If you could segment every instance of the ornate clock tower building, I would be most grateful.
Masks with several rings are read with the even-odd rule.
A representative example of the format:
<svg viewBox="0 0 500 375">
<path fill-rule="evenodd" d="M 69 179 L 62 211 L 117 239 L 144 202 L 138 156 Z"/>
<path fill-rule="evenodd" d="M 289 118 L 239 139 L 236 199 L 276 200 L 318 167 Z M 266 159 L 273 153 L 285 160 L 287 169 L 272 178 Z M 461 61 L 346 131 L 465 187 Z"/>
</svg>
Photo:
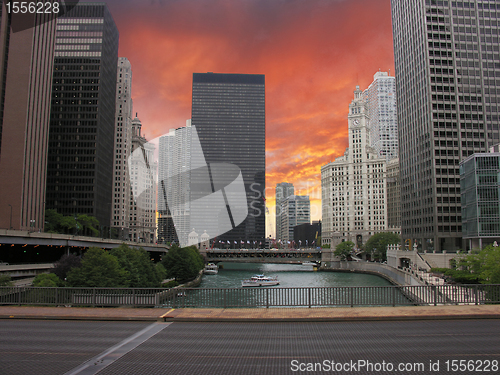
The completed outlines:
<svg viewBox="0 0 500 375">
<path fill-rule="evenodd" d="M 349 107 L 348 123 L 349 145 L 343 156 L 322 167 L 322 208 L 323 219 L 322 242 L 330 244 L 332 249 L 343 240 L 354 242 L 358 248 L 373 234 L 387 230 L 386 187 L 386 159 L 378 155 L 370 145 L 370 134 L 368 110 L 358 85 L 354 93 L 354 98 Z"/>
</svg>

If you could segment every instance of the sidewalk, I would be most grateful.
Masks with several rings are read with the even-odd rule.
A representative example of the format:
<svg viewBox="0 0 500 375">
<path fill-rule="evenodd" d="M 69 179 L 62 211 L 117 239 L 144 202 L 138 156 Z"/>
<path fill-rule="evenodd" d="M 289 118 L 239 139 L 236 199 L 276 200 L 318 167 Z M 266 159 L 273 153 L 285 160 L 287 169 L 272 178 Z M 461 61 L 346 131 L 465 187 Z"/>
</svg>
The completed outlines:
<svg viewBox="0 0 500 375">
<path fill-rule="evenodd" d="M 120 321 L 197 322 L 306 322 L 320 321 L 324 322 L 333 321 L 393 321 L 451 319 L 500 319 L 500 305 L 465 305 L 461 306 L 452 305 L 448 306 L 411 306 L 389 307 L 362 307 L 314 308 L 257 308 L 253 309 L 245 308 L 224 309 L 192 308 L 175 309 L 163 308 L 90 308 L 68 307 L 8 306 L 0 306 L 0 319 L 29 319 L 52 320 L 97 320 Z"/>
</svg>

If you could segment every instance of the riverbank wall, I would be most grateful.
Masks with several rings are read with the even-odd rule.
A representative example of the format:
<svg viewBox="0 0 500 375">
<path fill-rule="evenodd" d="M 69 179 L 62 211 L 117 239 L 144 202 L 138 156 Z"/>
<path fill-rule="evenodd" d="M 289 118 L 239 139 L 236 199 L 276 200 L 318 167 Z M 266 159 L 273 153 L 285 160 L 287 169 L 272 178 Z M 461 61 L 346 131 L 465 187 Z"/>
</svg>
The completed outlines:
<svg viewBox="0 0 500 375">
<path fill-rule="evenodd" d="M 367 273 L 376 275 L 384 278 L 395 285 L 424 285 L 424 283 L 412 274 L 381 263 L 360 261 L 332 261 L 328 262 L 324 262 L 319 270 L 334 272 L 346 272 Z"/>
</svg>

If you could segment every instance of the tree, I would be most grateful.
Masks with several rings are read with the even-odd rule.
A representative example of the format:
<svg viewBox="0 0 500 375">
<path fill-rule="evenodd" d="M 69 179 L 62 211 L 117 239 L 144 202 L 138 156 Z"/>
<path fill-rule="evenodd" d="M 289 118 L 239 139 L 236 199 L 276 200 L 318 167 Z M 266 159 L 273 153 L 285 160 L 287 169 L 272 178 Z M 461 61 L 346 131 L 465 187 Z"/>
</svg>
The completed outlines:
<svg viewBox="0 0 500 375">
<path fill-rule="evenodd" d="M 173 245 L 168 252 L 163 258 L 162 263 L 167 272 L 167 277 L 174 278 L 178 281 L 183 281 L 195 278 L 204 267 L 204 261 L 197 248 L 193 246 L 181 248 L 177 246 Z"/>
<path fill-rule="evenodd" d="M 399 235 L 392 233 L 386 233 L 379 233 L 372 235 L 366 243 L 364 247 L 365 253 L 374 253 L 374 258 L 383 261 L 387 260 L 387 246 L 393 244 L 399 244 L 401 240 Z"/>
<path fill-rule="evenodd" d="M 469 255 L 459 261 L 457 266 L 463 270 L 461 271 L 466 271 L 478 277 L 481 283 L 496 284 L 500 283 L 500 249 L 498 246 L 488 245 L 484 249 L 477 253 Z"/>
<path fill-rule="evenodd" d="M 99 229 L 99 222 L 95 217 L 84 214 L 78 214 L 77 219 L 78 225 L 81 229 L 80 233 L 83 235 L 94 236 L 99 236 L 100 233 L 98 227 Z"/>
<path fill-rule="evenodd" d="M 65 253 L 58 261 L 54 263 L 54 267 L 51 271 L 61 280 L 65 280 L 69 271 L 73 268 L 77 268 L 81 266 L 81 258 L 75 255 L 71 254 L 67 255 Z"/>
<path fill-rule="evenodd" d="M 13 285 L 11 278 L 9 275 L 0 275 L 0 287 L 11 286 Z"/>
<path fill-rule="evenodd" d="M 33 281 L 33 286 L 38 287 L 55 287 L 62 286 L 62 282 L 58 277 L 56 274 L 52 273 L 46 274 L 48 273 L 45 273 L 37 275 Z"/>
<path fill-rule="evenodd" d="M 45 212 L 45 231 L 49 233 L 58 233 L 59 228 L 61 227 L 61 223 L 63 219 L 63 215 L 58 213 L 55 209 L 47 209 Z"/>
<path fill-rule="evenodd" d="M 67 282 L 69 286 L 76 287 L 123 287 L 127 286 L 127 282 L 128 272 L 121 267 L 116 257 L 101 249 L 93 247 L 88 250 L 84 255 L 81 262 L 81 266 L 77 268 L 72 268 L 67 274 Z"/>
<path fill-rule="evenodd" d="M 45 227 L 45 231 L 51 233 L 58 233 L 73 234 L 77 232 L 83 235 L 95 236 L 99 236 L 99 222 L 95 217 L 84 214 L 78 214 L 76 218 L 74 215 L 64 216 L 53 209 L 47 209 L 45 217 L 46 224 Z"/>
<path fill-rule="evenodd" d="M 335 248 L 334 255 L 339 257 L 343 261 L 347 260 L 347 258 L 351 253 L 355 245 L 352 241 L 346 241 L 338 244 Z"/>
<path fill-rule="evenodd" d="M 121 267 L 128 272 L 127 286 L 132 287 L 159 287 L 164 278 L 164 275 L 158 267 L 151 261 L 147 252 L 141 248 L 139 250 L 130 248 L 125 244 L 123 244 L 118 247 L 113 249 L 110 254 L 116 257 Z"/>
</svg>

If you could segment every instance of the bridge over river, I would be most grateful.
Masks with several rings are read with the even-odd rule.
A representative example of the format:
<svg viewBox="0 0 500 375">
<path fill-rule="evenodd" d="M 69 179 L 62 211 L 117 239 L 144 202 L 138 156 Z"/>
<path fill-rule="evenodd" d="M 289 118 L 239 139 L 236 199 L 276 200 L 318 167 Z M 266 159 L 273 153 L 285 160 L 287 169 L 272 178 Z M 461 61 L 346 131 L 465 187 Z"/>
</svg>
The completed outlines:
<svg viewBox="0 0 500 375">
<path fill-rule="evenodd" d="M 96 237 L 77 236 L 64 234 L 43 233 L 0 229 L 0 261 L 11 263 L 38 263 L 53 262 L 59 259 L 62 254 L 73 252 L 74 253 L 80 253 L 91 247 L 97 247 L 105 249 L 111 249 L 119 246 L 124 243 L 133 248 L 142 248 L 147 251 L 155 258 L 159 259 L 160 255 L 168 252 L 168 246 L 163 244 L 141 243 L 126 241 L 118 239 L 111 239 Z"/>
<path fill-rule="evenodd" d="M 216 263 L 221 262 L 259 263 L 277 263 L 300 264 L 306 262 L 320 263 L 322 258 L 321 249 L 313 248 L 309 248 L 305 249 L 207 249 L 205 253 L 207 261 Z"/>
</svg>

